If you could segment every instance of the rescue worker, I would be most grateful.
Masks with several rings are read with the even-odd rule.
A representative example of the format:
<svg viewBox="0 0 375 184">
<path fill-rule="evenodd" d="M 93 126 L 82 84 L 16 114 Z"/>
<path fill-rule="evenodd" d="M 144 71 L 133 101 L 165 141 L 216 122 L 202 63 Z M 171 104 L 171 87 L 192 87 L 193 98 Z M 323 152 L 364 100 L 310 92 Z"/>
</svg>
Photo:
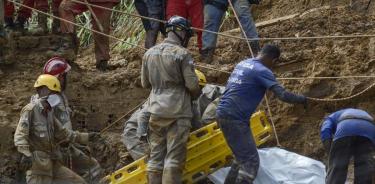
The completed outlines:
<svg viewBox="0 0 375 184">
<path fill-rule="evenodd" d="M 333 113 L 326 117 L 321 127 L 321 139 L 325 149 L 329 156 L 327 177 L 325 182 L 328 184 L 344 184 L 347 178 L 348 166 L 352 157 L 354 158 L 354 183 L 365 184 L 372 184 L 372 176 L 375 172 L 375 125 L 373 117 L 363 110 L 359 109 L 347 108 Z"/>
<path fill-rule="evenodd" d="M 4 7 L 5 3 L 4 0 L 0 0 L 0 47 L 2 47 L 5 42 L 5 33 L 4 26 L 5 22 L 4 17 Z M 1 57 L 1 52 L 0 55 Z M 1 49 L 2 51 L 2 48 Z"/>
<path fill-rule="evenodd" d="M 109 51 L 110 53 L 109 42 L 109 37 L 95 33 L 93 33 L 94 42 L 95 46 L 95 51 L 96 67 L 98 70 L 105 71 L 108 65 L 108 61 L 110 58 Z M 60 17 L 72 22 L 75 22 L 75 16 L 79 15 L 88 10 L 88 5 L 77 3 L 71 0 L 63 0 L 59 8 Z M 109 35 L 110 31 L 110 26 L 112 11 L 101 9 L 103 8 L 92 7 L 93 12 L 90 12 L 95 14 L 103 28 L 103 33 Z M 70 35 L 73 39 L 73 45 L 78 49 L 78 40 L 75 34 L 75 25 L 65 22 L 61 22 L 61 32 Z M 87 0 L 91 4 L 111 9 L 120 2 L 118 0 Z M 98 24 L 93 17 L 91 21 L 93 30 L 101 32 Z"/>
<path fill-rule="evenodd" d="M 43 73 L 51 75 L 57 77 L 61 85 L 61 92 L 57 95 L 60 99 L 59 103 L 54 108 L 54 114 L 56 118 L 60 121 L 63 127 L 71 131 L 73 130 L 72 127 L 71 117 L 72 111 L 69 105 L 68 99 L 65 93 L 65 90 L 67 86 L 67 77 L 69 70 L 70 72 L 71 67 L 64 58 L 58 57 L 54 57 L 47 61 L 43 69 Z M 101 176 L 102 170 L 100 165 L 97 160 L 93 158 L 88 156 L 84 151 L 88 151 L 86 147 L 79 144 L 75 143 L 73 144 L 61 144 L 61 150 L 66 166 L 70 168 L 75 172 L 86 179 L 86 181 L 99 181 Z M 38 99 L 38 95 L 33 96 L 31 101 Z"/>
<path fill-rule="evenodd" d="M 14 22 L 13 17 L 15 10 L 14 5 L 13 3 L 6 0 L 3 0 L 4 4 L 4 18 L 5 28 L 9 28 L 13 29 L 14 27 Z"/>
<path fill-rule="evenodd" d="M 200 71 L 196 69 L 195 72 L 198 78 L 200 87 L 202 92 L 200 96 L 195 100 L 193 102 L 193 108 L 192 106 L 193 115 L 192 126 L 193 130 L 199 129 L 200 128 L 210 123 L 215 120 L 216 116 L 215 117 L 216 111 L 216 106 L 212 106 L 211 108 L 207 108 L 214 100 L 220 97 L 223 93 L 225 89 L 224 87 L 216 85 L 208 84 L 205 75 Z M 213 111 L 214 113 L 210 113 L 210 111 Z"/>
<path fill-rule="evenodd" d="M 227 84 L 226 89 L 219 103 L 216 113 L 219 126 L 223 133 L 227 143 L 235 156 L 235 160 L 239 165 L 240 170 L 236 181 L 225 182 L 228 183 L 252 183 L 256 176 L 259 166 L 259 157 L 249 124 L 250 118 L 265 94 L 266 90 L 272 91 L 276 97 L 285 102 L 292 103 L 307 104 L 306 97 L 288 92 L 277 82 L 275 77 L 271 70 L 278 60 L 280 55 L 280 51 L 278 47 L 274 45 L 267 45 L 262 48 L 258 57 L 244 60 L 237 64 L 234 70 L 231 74 Z"/>
<path fill-rule="evenodd" d="M 17 13 L 17 18 L 15 22 L 14 21 L 13 17 L 15 12 L 14 4 L 12 2 L 6 1 L 5 17 L 6 27 L 17 31 L 21 31 L 21 32 L 25 30 L 25 25 L 29 18 L 31 18 L 32 13 L 32 9 L 22 6 L 21 6 Z M 22 4 L 32 8 L 36 8 L 36 9 L 47 13 L 49 10 L 48 0 L 23 0 Z M 35 33 L 47 34 L 48 30 L 47 21 L 47 16 L 39 13 L 38 16 L 38 26 L 35 31 Z"/>
<path fill-rule="evenodd" d="M 177 184 L 182 183 L 182 173 L 186 156 L 186 145 L 189 135 L 189 131 L 191 127 L 191 121 L 192 115 L 191 104 L 191 100 L 199 96 L 200 91 L 197 77 L 194 72 L 193 60 L 192 56 L 186 48 L 190 38 L 193 34 L 189 21 L 182 17 L 178 16 L 173 16 L 167 22 L 166 29 L 168 36 L 163 42 L 149 49 L 145 54 L 143 58 L 141 77 L 142 86 L 145 88 L 152 88 L 147 104 L 150 114 L 148 139 L 150 144 L 150 156 L 148 161 L 147 170 L 148 183 L 151 184 L 159 183 L 168 184 L 172 183 Z"/>
<path fill-rule="evenodd" d="M 147 109 L 147 103 L 145 103 L 135 112 L 131 116 L 125 123 L 124 127 L 124 131 L 122 135 L 124 144 L 133 159 L 136 160 L 146 155 L 149 151 L 149 147 L 146 139 L 147 135 L 147 129 L 149 121 L 150 115 Z M 198 78 L 200 88 L 202 88 L 202 94 L 197 98 L 199 99 L 193 101 L 192 110 L 193 114 L 192 123 L 192 131 L 200 128 L 214 121 L 216 117 L 215 115 L 216 113 L 217 102 L 213 102 L 216 98 L 220 96 L 224 90 L 224 87 L 206 84 L 206 79 L 203 73 L 198 70 L 194 70 Z"/>
<path fill-rule="evenodd" d="M 164 20 L 165 18 L 164 12 L 165 10 L 165 0 L 135 0 L 134 3 L 136 9 L 141 16 L 153 18 L 160 20 Z M 146 32 L 145 44 L 145 48 L 149 49 L 150 48 L 155 45 L 157 40 L 158 34 L 160 31 L 165 37 L 165 33 L 164 24 L 163 24 L 159 22 L 146 19 L 141 18 L 143 25 L 143 26 Z"/>
<path fill-rule="evenodd" d="M 51 75 L 45 74 L 39 76 L 34 85 L 40 98 L 36 101 L 28 104 L 22 110 L 21 115 L 14 137 L 14 142 L 19 152 L 23 154 L 23 158 L 21 161 L 21 165 L 27 170 L 26 175 L 26 180 L 28 184 L 37 184 L 41 183 L 46 184 L 51 183 L 87 183 L 80 176 L 61 164 L 61 153 L 59 147 L 60 141 L 77 142 L 85 144 L 100 137 L 99 133 L 82 133 L 70 131 L 62 126 L 60 121 L 54 117 L 53 109 L 59 102 L 59 98 L 57 95 L 61 90 L 60 84 L 57 78 Z"/>
<path fill-rule="evenodd" d="M 218 32 L 222 22 L 225 13 L 229 5 L 228 0 L 204 0 L 204 29 L 211 31 Z M 260 0 L 231 0 L 235 11 L 246 34 L 246 38 L 258 38 L 258 34 L 250 9 L 251 4 L 259 4 Z M 207 32 L 203 32 L 203 44 L 201 54 L 201 61 L 207 63 L 211 63 L 213 59 L 214 52 L 216 47 L 217 39 L 217 34 Z M 255 56 L 257 54 L 260 48 L 258 41 L 251 41 L 250 44 Z"/>
<path fill-rule="evenodd" d="M 146 155 L 149 151 L 149 145 L 146 140 L 147 136 L 147 129 L 149 121 L 150 115 L 151 115 L 148 111 L 147 102 L 141 106 L 138 110 L 134 112 L 131 116 L 125 123 L 124 128 L 125 126 L 124 131 L 122 135 L 124 144 L 131 157 L 135 160 L 137 160 Z"/>
<path fill-rule="evenodd" d="M 203 0 L 167 0 L 166 18 L 168 19 L 175 15 L 177 15 L 185 18 L 191 20 L 192 26 L 198 28 L 202 29 L 203 27 L 203 21 L 204 17 L 203 12 Z M 201 51 L 202 47 L 202 33 L 201 31 L 197 31 L 197 40 L 199 51 Z"/>
<path fill-rule="evenodd" d="M 4 0 L 0 0 L 0 39 L 3 39 L 5 37 L 4 26 L 4 21 L 5 23 L 4 17 L 5 13 L 4 15 L 5 11 L 4 7 L 5 3 Z"/>
<path fill-rule="evenodd" d="M 4 27 L 4 0 L 0 0 L 0 63 L 3 63 L 4 61 L 4 46 L 6 43 L 6 39 Z M 0 72 L 1 73 L 2 73 L 1 69 Z"/>
</svg>

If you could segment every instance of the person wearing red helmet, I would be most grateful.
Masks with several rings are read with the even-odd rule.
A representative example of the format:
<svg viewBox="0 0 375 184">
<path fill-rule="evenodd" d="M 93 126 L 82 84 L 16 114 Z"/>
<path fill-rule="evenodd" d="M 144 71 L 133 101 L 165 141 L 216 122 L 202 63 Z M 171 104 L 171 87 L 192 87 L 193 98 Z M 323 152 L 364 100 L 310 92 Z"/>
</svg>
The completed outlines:
<svg viewBox="0 0 375 184">
<path fill-rule="evenodd" d="M 70 114 L 71 116 L 72 111 L 69 106 L 68 99 L 64 92 L 67 86 L 67 74 L 71 69 L 71 67 L 65 59 L 60 57 L 54 57 L 48 60 L 44 66 L 43 71 L 44 74 L 49 74 L 55 76 L 60 81 L 61 87 L 61 91 L 59 95 L 61 99 L 59 104 L 54 108 L 54 114 L 56 118 L 60 121 L 63 126 L 69 130 L 72 130 L 72 124 Z M 82 148 L 82 146 L 75 144 L 61 144 L 61 151 L 64 158 L 68 158 L 63 160 L 69 160 L 70 155 L 72 163 L 64 163 L 68 166 L 73 169 L 73 171 L 82 176 L 87 180 L 88 182 L 90 178 L 93 181 L 99 181 L 102 170 L 100 165 L 97 160 L 93 158 L 88 156 L 81 150 L 78 148 Z M 36 97 L 32 97 L 32 102 L 34 98 Z"/>
<path fill-rule="evenodd" d="M 64 91 L 66 86 L 66 77 L 68 72 L 70 71 L 71 67 L 65 59 L 60 57 L 54 57 L 47 61 L 48 62 L 44 65 L 43 72 L 45 74 L 49 74 L 54 76 L 58 78 L 60 82 L 62 87 L 62 91 Z"/>
</svg>

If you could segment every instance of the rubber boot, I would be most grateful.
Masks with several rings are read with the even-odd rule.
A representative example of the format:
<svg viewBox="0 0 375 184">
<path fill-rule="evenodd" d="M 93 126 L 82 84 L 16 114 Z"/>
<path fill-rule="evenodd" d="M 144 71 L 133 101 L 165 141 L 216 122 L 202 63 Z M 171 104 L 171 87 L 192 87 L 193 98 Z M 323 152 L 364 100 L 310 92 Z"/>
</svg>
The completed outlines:
<svg viewBox="0 0 375 184">
<path fill-rule="evenodd" d="M 204 49 L 206 50 L 201 50 L 201 53 L 200 51 L 201 55 L 200 56 L 201 62 L 209 64 L 213 62 L 214 50 L 215 49 Z"/>
<path fill-rule="evenodd" d="M 162 183 L 165 184 L 182 184 L 182 170 L 178 168 L 164 168 L 163 172 Z"/>
<path fill-rule="evenodd" d="M 70 39 L 70 45 L 63 45 L 64 48 L 71 48 L 73 49 L 75 54 L 78 54 L 79 46 L 79 40 L 76 34 L 74 33 L 63 33 L 62 36 L 67 38 Z"/>
<path fill-rule="evenodd" d="M 13 17 L 4 17 L 5 25 L 5 29 L 14 29 L 15 23 L 14 25 Z"/>
<path fill-rule="evenodd" d="M 1 26 L 0 24 L 0 43 L 3 44 L 5 44 L 2 42 L 5 42 L 5 29 L 2 24 Z"/>
<path fill-rule="evenodd" d="M 157 172 L 149 171 L 148 170 L 147 175 L 148 184 L 162 184 L 162 174 L 161 172 Z"/>
<path fill-rule="evenodd" d="M 60 20 L 54 19 L 53 18 L 52 27 L 52 33 L 55 34 L 59 34 L 60 32 Z"/>
<path fill-rule="evenodd" d="M 229 172 L 225 179 L 224 184 L 233 184 L 235 183 L 238 176 L 240 166 L 239 168 L 239 166 L 234 160 L 232 164 Z"/>
<path fill-rule="evenodd" d="M 96 68 L 101 71 L 106 71 L 108 66 L 108 61 L 106 60 L 98 60 L 100 61 L 96 61 Z"/>
<path fill-rule="evenodd" d="M 253 182 L 255 178 L 255 176 L 248 173 L 240 169 L 238 176 L 236 180 L 235 184 L 253 184 Z"/>
<path fill-rule="evenodd" d="M 55 17 L 52 21 L 51 30 L 52 34 L 61 34 L 60 25 L 60 21 L 59 19 L 55 19 Z M 60 17 L 59 14 L 59 12 L 58 11 L 54 11 L 52 12 L 54 16 L 59 17 Z"/>
<path fill-rule="evenodd" d="M 21 17 L 17 17 L 17 18 L 14 24 L 14 30 L 18 32 L 24 32 L 25 30 L 25 24 L 27 20 L 25 18 Z"/>
<path fill-rule="evenodd" d="M 150 31 L 146 31 L 145 45 L 146 46 L 144 47 L 148 49 L 152 47 L 156 44 L 156 42 L 158 35 L 158 31 L 156 30 L 148 30 Z"/>
<path fill-rule="evenodd" d="M 38 26 L 33 32 L 33 34 L 38 35 L 44 35 L 48 33 L 47 20 L 47 16 L 42 14 L 38 14 Z"/>
</svg>

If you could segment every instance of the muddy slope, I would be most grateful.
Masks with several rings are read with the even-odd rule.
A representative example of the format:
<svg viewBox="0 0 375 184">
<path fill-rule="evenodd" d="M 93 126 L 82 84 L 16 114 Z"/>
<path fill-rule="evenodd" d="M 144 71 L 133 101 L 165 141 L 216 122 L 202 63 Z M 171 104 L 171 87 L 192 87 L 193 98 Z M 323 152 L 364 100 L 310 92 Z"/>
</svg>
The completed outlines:
<svg viewBox="0 0 375 184">
<path fill-rule="evenodd" d="M 111 62 L 111 71 L 104 73 L 97 72 L 94 68 L 93 57 L 90 49 L 81 51 L 68 78 L 70 83 L 67 91 L 73 111 L 73 122 L 76 129 L 83 131 L 99 131 L 145 99 L 150 91 L 140 88 L 140 67 L 143 51 L 139 49 L 128 50 L 121 53 L 114 53 Z M 369 38 L 356 39 L 339 39 L 284 41 L 275 41 L 282 49 L 283 63 L 292 63 L 276 68 L 276 76 L 281 77 L 369 75 L 374 74 L 374 40 Z M 14 130 L 17 124 L 21 108 L 28 103 L 30 95 L 34 94 L 32 86 L 44 63 L 48 57 L 44 52 L 25 52 L 17 57 L 17 61 L 13 65 L 1 66 L 2 73 L 0 77 L 0 134 L 4 136 L 0 141 L 0 182 L 8 183 L 14 178 L 15 168 L 14 149 L 12 139 Z M 328 113 L 342 107 L 357 107 L 367 109 L 370 113 L 375 114 L 374 95 L 375 89 L 357 98 L 348 101 L 338 102 L 315 103 L 311 104 L 306 112 L 299 106 L 293 106 L 279 102 L 271 95 L 271 107 L 282 146 L 289 150 L 318 159 L 324 160 L 323 150 L 319 138 L 319 128 L 322 118 Z M 375 17 L 345 8 L 319 11 L 297 18 L 259 29 L 261 37 L 284 37 L 357 34 L 372 34 L 375 27 L 374 22 Z M 350 96 L 362 90 L 375 81 L 371 79 L 353 79 L 325 80 L 307 79 L 305 80 L 279 80 L 289 90 L 320 98 L 337 98 Z M 93 145 L 94 152 L 93 156 L 101 162 L 107 173 L 131 161 L 121 142 L 122 122 L 105 134 L 106 141 Z M 230 72 L 235 64 L 250 55 L 246 45 L 241 41 L 220 37 L 214 63 L 209 66 Z M 271 18 L 304 11 L 305 1 L 283 1 L 273 0 L 270 5 L 263 4 L 254 10 L 257 20 L 267 20 Z M 207 75 L 210 82 L 214 83 L 225 84 L 228 74 L 202 69 Z M 307 8 L 318 7 L 318 1 L 311 0 Z M 191 47 L 196 58 L 198 58 L 196 47 Z M 275 146 L 274 142 L 268 146 Z"/>
</svg>

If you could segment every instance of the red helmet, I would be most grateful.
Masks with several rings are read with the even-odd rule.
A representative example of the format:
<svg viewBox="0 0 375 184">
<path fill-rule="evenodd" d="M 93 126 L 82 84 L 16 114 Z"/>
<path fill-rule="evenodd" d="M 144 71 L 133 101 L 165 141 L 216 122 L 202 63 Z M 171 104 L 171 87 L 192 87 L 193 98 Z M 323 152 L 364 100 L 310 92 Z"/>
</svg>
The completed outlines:
<svg viewBox="0 0 375 184">
<path fill-rule="evenodd" d="M 48 74 L 52 75 L 56 77 L 59 77 L 59 75 L 68 72 L 71 68 L 71 66 L 67 63 L 65 59 L 60 57 L 52 57 L 45 65 L 43 71 L 44 74 Z"/>
</svg>

